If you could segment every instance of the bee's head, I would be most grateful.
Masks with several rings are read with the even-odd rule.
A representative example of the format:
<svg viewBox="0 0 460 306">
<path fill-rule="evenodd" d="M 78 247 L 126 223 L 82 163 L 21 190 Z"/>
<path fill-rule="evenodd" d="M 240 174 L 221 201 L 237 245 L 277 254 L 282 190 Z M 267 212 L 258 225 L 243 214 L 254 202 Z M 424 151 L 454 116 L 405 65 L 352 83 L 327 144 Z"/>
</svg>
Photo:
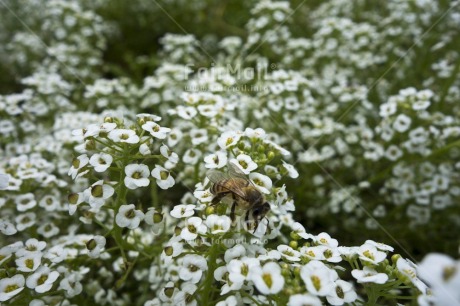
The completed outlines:
<svg viewBox="0 0 460 306">
<path fill-rule="evenodd" d="M 261 221 L 270 210 L 270 206 L 267 201 L 261 205 L 254 207 L 252 211 L 253 219 Z"/>
</svg>

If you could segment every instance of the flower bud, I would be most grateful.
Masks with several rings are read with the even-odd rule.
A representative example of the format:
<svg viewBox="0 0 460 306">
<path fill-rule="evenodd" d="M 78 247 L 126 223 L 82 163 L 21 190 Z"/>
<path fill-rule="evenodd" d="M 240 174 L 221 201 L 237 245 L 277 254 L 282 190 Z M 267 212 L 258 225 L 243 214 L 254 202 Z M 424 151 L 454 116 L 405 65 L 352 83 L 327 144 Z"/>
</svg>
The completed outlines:
<svg viewBox="0 0 460 306">
<path fill-rule="evenodd" d="M 294 240 L 292 240 L 291 242 L 290 240 L 289 246 L 294 249 L 297 249 L 298 247 L 298 242 Z"/>
<path fill-rule="evenodd" d="M 208 216 L 212 214 L 214 214 L 215 210 L 214 206 L 208 206 L 205 211 L 205 214 Z"/>
</svg>

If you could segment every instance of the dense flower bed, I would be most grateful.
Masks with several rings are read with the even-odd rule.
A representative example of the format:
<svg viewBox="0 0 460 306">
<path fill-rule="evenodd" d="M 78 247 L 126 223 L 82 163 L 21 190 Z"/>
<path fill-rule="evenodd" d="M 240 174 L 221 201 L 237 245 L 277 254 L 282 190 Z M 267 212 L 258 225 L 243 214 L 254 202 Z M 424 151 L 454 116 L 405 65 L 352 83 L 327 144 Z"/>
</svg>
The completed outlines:
<svg viewBox="0 0 460 306">
<path fill-rule="evenodd" d="M 456 1 L 260 1 L 116 1 L 0 1 L 0 303 L 7 305 L 343 305 L 460 305 L 460 262 L 458 258 L 460 222 L 460 66 L 459 51 L 460 3 Z"/>
</svg>

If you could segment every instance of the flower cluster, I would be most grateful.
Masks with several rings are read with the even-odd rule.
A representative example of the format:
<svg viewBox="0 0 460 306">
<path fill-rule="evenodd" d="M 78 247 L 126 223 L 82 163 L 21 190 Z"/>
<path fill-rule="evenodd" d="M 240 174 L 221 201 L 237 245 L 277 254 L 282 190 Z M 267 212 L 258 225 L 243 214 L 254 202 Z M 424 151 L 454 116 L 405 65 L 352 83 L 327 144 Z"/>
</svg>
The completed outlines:
<svg viewBox="0 0 460 306">
<path fill-rule="evenodd" d="M 459 146 L 460 124 L 459 1 L 386 1 L 373 6 L 365 1 L 330 0 L 319 3 L 273 0 L 219 2 L 199 0 L 140 1 L 71 1 L 57 0 L 3 1 L 0 7 L 0 213 L 0 303 L 7 305 L 126 305 L 134 302 L 140 305 L 330 305 L 399 304 L 411 301 L 424 305 L 458 305 L 459 263 L 451 257 L 458 255 L 460 180 Z"/>
</svg>

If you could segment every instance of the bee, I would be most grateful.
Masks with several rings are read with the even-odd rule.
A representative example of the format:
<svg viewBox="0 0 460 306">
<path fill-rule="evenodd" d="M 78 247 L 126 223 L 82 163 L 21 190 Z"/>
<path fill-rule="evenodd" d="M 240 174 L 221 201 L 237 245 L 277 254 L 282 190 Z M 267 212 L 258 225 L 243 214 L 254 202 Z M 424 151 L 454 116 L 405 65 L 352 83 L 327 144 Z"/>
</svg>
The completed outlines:
<svg viewBox="0 0 460 306">
<path fill-rule="evenodd" d="M 213 184 L 210 190 L 214 196 L 211 202 L 211 205 L 215 205 L 221 201 L 226 196 L 231 195 L 233 199 L 230 216 L 233 223 L 235 220 L 235 210 L 236 206 L 245 211 L 246 211 L 245 217 L 246 225 L 251 215 L 254 221 L 254 233 L 258 227 L 259 222 L 263 219 L 270 210 L 270 206 L 260 191 L 256 187 L 237 166 L 230 162 L 227 164 L 228 168 L 228 173 L 221 172 L 217 170 L 209 170 L 206 175 Z"/>
</svg>

